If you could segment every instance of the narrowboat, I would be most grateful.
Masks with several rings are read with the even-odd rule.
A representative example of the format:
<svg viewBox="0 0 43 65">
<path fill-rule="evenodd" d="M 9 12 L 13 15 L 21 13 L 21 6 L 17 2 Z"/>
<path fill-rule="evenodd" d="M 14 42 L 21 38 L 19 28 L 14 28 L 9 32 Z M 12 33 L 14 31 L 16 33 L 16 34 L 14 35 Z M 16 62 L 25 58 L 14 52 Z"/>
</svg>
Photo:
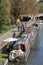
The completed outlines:
<svg viewBox="0 0 43 65">
<path fill-rule="evenodd" d="M 35 28 L 30 31 L 32 32 L 23 33 L 21 36 L 20 40 L 13 45 L 13 49 L 14 50 L 10 51 L 9 58 L 10 61 L 15 59 L 18 58 L 19 60 L 23 60 L 27 61 L 28 57 L 30 53 L 30 51 L 33 46 L 34 45 L 37 34 L 37 30 Z"/>
<path fill-rule="evenodd" d="M 34 45 L 37 34 L 37 31 L 35 27 L 33 28 L 31 28 L 31 29 L 27 31 L 20 35 L 22 36 L 19 38 L 9 38 L 6 40 L 4 40 L 4 42 L 8 42 L 9 43 L 10 41 L 11 44 L 9 46 L 10 54 L 9 52 L 8 60 L 10 61 L 14 60 L 13 61 L 18 58 L 20 60 L 27 61 L 28 57 L 30 53 L 30 51 L 33 46 Z"/>
<path fill-rule="evenodd" d="M 31 34 L 29 33 L 27 34 L 22 34 L 21 39 L 20 41 L 15 43 L 13 46 L 13 50 L 11 52 L 10 50 L 9 59 L 10 61 L 15 59 L 18 58 L 20 60 L 25 60 L 26 61 L 30 53 L 30 40 Z"/>
</svg>

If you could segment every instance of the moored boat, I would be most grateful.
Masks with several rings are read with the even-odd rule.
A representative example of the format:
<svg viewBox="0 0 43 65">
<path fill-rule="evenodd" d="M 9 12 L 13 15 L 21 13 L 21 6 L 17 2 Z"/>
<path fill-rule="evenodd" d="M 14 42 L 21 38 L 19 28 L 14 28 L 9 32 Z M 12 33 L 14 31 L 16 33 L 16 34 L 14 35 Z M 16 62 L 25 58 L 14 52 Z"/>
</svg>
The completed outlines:
<svg viewBox="0 0 43 65">
<path fill-rule="evenodd" d="M 10 53 L 9 54 L 8 60 L 12 61 L 13 60 L 14 61 L 17 57 L 19 60 L 23 60 L 24 61 L 25 60 L 26 62 L 30 53 L 30 51 L 33 46 L 34 45 L 37 34 L 37 31 L 35 27 L 34 28 L 30 28 L 30 31 L 27 31 L 22 34 L 20 38 L 14 38 L 16 39 L 12 38 L 5 40 L 3 41 L 6 42 L 7 40 L 8 44 L 10 42 L 12 42 L 9 46 Z"/>
<path fill-rule="evenodd" d="M 30 51 L 33 46 L 34 45 L 37 34 L 37 30 L 35 29 L 36 28 L 32 29 L 30 33 L 23 33 L 21 36 L 21 37 L 20 41 L 16 43 L 13 45 L 13 49 L 10 53 L 9 56 L 9 60 L 14 60 L 16 58 L 20 59 L 18 60 L 23 60 L 27 61 L 28 57 L 30 53 Z M 17 48 L 17 49 L 16 50 L 16 48 Z"/>
<path fill-rule="evenodd" d="M 27 60 L 28 56 L 30 53 L 30 43 L 29 39 L 31 36 L 31 34 L 24 34 L 26 35 L 22 35 L 21 41 L 18 42 L 20 43 L 16 43 L 13 45 L 13 49 L 10 53 L 9 56 L 9 60 L 14 60 L 15 58 L 19 58 L 21 60 Z M 17 48 L 17 49 L 16 50 L 16 48 Z"/>
</svg>

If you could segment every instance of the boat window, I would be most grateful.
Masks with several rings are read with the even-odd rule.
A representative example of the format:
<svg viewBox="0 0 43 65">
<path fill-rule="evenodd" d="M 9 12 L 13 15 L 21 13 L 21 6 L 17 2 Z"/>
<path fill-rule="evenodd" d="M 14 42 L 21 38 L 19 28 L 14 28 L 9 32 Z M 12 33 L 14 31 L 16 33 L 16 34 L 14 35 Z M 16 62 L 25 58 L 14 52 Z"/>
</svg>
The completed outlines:
<svg viewBox="0 0 43 65">
<path fill-rule="evenodd" d="M 27 39 L 27 37 L 22 40 L 26 41 Z"/>
<path fill-rule="evenodd" d="M 23 42 L 24 41 L 26 41 L 28 37 L 28 36 L 29 35 L 26 34 L 22 35 Z"/>
<path fill-rule="evenodd" d="M 28 35 L 27 34 L 23 34 L 22 37 L 27 37 Z"/>
</svg>

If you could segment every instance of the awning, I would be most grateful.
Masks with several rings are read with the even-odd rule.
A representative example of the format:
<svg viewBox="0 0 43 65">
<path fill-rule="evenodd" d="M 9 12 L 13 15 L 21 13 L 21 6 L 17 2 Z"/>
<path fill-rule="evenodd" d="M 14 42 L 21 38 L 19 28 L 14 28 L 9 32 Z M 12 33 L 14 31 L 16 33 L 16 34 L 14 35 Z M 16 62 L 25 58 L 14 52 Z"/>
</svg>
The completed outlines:
<svg viewBox="0 0 43 65">
<path fill-rule="evenodd" d="M 6 43 L 16 41 L 19 39 L 15 38 L 8 38 L 4 40 L 2 41 L 4 42 L 8 42 Z"/>
</svg>

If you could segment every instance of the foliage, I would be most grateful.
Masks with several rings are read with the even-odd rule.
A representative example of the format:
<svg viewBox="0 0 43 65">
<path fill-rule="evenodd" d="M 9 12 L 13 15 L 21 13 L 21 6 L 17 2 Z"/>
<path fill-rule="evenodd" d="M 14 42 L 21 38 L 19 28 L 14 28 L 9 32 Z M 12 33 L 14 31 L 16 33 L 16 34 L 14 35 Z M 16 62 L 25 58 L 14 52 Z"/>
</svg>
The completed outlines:
<svg viewBox="0 0 43 65">
<path fill-rule="evenodd" d="M 7 24 L 10 18 L 9 13 L 10 15 L 10 6 L 7 0 L 0 0 L 0 30 L 4 29 L 3 28 L 2 26 L 6 24 L 6 22 Z"/>
<path fill-rule="evenodd" d="M 35 0 L 0 0 L 0 30 L 1 30 L 5 29 L 3 30 L 7 29 L 6 26 L 7 25 L 11 26 L 10 25 L 10 24 L 14 24 L 16 20 L 16 18 L 19 16 L 17 15 L 24 14 L 29 15 L 27 14 L 33 15 L 37 14 L 39 10 L 39 6 L 36 2 Z M 13 14 L 13 15 L 12 16 L 12 14 Z M 15 17 L 14 18 L 14 16 L 15 16 Z"/>
<path fill-rule="evenodd" d="M 39 6 L 36 2 L 35 0 L 11 0 L 12 4 L 12 12 L 14 16 L 16 15 L 17 16 L 21 14 L 25 14 L 28 15 L 28 14 L 32 15 L 37 14 L 39 10 Z"/>
<path fill-rule="evenodd" d="M 15 23 L 15 17 L 12 15 L 10 15 L 11 23 L 11 25 L 14 25 Z"/>
<path fill-rule="evenodd" d="M 39 13 L 43 13 L 43 2 L 38 4 L 40 5 Z"/>
<path fill-rule="evenodd" d="M 2 52 L 4 51 L 0 50 L 0 58 L 8 57 L 8 53 L 4 53 L 7 51 Z"/>
</svg>

